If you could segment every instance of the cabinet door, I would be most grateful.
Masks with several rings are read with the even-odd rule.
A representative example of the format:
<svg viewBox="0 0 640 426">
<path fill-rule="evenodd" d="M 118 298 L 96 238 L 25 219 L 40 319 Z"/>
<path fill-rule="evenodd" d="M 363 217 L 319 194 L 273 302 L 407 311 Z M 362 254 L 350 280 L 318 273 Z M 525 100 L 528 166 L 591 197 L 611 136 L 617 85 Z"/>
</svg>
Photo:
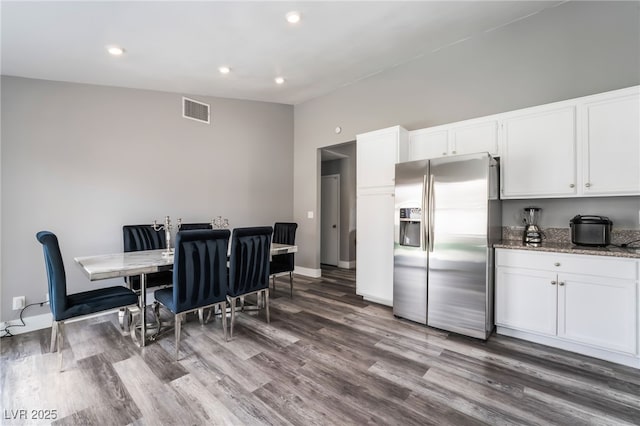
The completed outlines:
<svg viewBox="0 0 640 426">
<path fill-rule="evenodd" d="M 636 314 L 637 304 L 637 285 L 635 281 L 569 274 L 559 274 L 558 301 L 558 336 L 571 340 L 603 348 L 631 354 L 637 354 L 637 341 L 638 335 Z"/>
<path fill-rule="evenodd" d="M 496 321 L 497 326 L 505 326 L 552 336 L 556 335 L 556 315 L 557 293 L 556 275 L 550 272 L 504 267 L 498 267 L 496 281 L 496 303 L 495 307 Z"/>
<path fill-rule="evenodd" d="M 595 195 L 617 194 L 626 195 L 640 194 L 640 96 L 636 94 L 619 97 L 585 105 L 585 136 L 583 140 L 583 162 L 584 166 L 582 188 L 584 194 Z"/>
<path fill-rule="evenodd" d="M 394 198 L 392 193 L 358 195 L 357 202 L 357 234 L 356 255 L 359 266 L 356 271 L 356 293 L 371 301 L 391 306 L 393 301 L 393 278 L 394 216 Z"/>
<path fill-rule="evenodd" d="M 569 196 L 576 194 L 576 138 L 575 107 L 569 106 L 562 108 L 532 112 L 509 118 L 504 121 L 505 142 L 503 148 L 502 174 L 503 182 L 503 198 L 524 198 Z"/>
<path fill-rule="evenodd" d="M 395 165 L 398 161 L 398 151 L 399 135 L 396 127 L 389 131 L 378 131 L 357 136 L 357 187 L 370 187 L 393 186 L 395 174 Z"/>
<path fill-rule="evenodd" d="M 498 156 L 498 125 L 497 121 L 493 120 L 487 122 L 451 128 L 451 154 L 465 154 L 483 152 L 487 152 L 494 156 Z"/>
<path fill-rule="evenodd" d="M 436 158 L 448 155 L 449 150 L 448 145 L 448 132 L 445 128 L 444 130 L 430 131 L 420 131 L 412 132 L 409 137 L 409 161 Z"/>
</svg>

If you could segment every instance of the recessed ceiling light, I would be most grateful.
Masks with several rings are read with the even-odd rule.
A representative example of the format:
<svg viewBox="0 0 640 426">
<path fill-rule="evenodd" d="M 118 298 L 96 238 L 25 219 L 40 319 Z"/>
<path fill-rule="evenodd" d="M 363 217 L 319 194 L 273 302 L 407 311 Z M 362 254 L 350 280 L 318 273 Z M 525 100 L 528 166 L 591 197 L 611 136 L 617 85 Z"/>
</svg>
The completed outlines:
<svg viewBox="0 0 640 426">
<path fill-rule="evenodd" d="M 107 49 L 108 53 L 114 56 L 118 56 L 122 55 L 125 51 L 124 49 L 118 46 L 108 46 Z"/>
<path fill-rule="evenodd" d="M 285 81 L 286 80 L 282 77 L 276 77 L 275 80 L 276 83 L 280 85 L 284 83 Z"/>
<path fill-rule="evenodd" d="M 228 74 L 230 72 L 230 68 L 226 66 L 223 66 L 219 67 L 219 72 L 222 74 Z"/>
<path fill-rule="evenodd" d="M 295 11 L 291 11 L 286 14 L 286 19 L 289 23 L 293 24 L 297 23 L 301 20 L 301 16 L 300 12 Z"/>
</svg>

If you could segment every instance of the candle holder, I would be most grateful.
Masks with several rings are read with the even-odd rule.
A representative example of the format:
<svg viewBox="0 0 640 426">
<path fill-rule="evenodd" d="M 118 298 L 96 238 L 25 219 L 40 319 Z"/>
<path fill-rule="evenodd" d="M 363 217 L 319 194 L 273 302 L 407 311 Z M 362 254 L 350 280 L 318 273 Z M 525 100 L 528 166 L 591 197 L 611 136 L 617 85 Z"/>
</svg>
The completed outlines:
<svg viewBox="0 0 640 426">
<path fill-rule="evenodd" d="M 229 220 L 226 218 L 221 217 L 223 216 L 219 216 L 213 219 L 212 219 L 211 223 L 212 229 L 227 229 L 229 226 Z"/>
<path fill-rule="evenodd" d="M 158 225 L 156 220 L 154 220 L 152 227 L 155 231 L 165 230 L 166 251 L 161 254 L 165 257 L 173 256 L 173 251 L 171 248 L 171 232 L 172 226 L 171 221 L 169 216 L 166 216 L 164 225 Z M 181 224 L 181 219 L 178 219 L 178 229 Z"/>
</svg>

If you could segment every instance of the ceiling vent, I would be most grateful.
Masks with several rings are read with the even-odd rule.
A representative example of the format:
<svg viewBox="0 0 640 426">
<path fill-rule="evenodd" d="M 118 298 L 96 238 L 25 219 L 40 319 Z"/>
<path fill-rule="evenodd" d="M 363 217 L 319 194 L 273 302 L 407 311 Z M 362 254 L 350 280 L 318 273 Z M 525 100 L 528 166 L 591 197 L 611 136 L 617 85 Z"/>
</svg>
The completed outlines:
<svg viewBox="0 0 640 426">
<path fill-rule="evenodd" d="M 183 97 L 183 117 L 186 118 L 209 124 L 210 122 L 210 105 L 208 104 L 202 103 L 189 98 Z"/>
</svg>

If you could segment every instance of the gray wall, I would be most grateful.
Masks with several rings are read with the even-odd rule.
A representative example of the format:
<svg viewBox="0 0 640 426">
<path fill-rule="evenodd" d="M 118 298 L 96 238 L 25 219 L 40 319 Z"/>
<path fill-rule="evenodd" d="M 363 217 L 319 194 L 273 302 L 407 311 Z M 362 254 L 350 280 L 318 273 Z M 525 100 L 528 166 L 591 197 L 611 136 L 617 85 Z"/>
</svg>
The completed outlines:
<svg viewBox="0 0 640 426">
<path fill-rule="evenodd" d="M 319 268 L 319 222 L 317 218 L 307 219 L 307 211 L 318 212 L 320 163 L 317 149 L 353 140 L 357 134 L 398 124 L 411 130 L 632 86 L 640 83 L 640 2 L 569 2 L 556 7 L 409 62 L 295 107 L 294 196 L 294 218 L 300 225 L 297 236 L 299 251 L 296 257 L 297 265 L 309 268 Z M 342 133 L 336 135 L 333 130 L 338 125 L 342 127 Z"/>
<path fill-rule="evenodd" d="M 18 311 L 11 311 L 12 297 L 25 295 L 28 303 L 44 300 L 47 288 L 42 248 L 35 238 L 36 231 L 49 229 L 58 235 L 65 263 L 69 291 L 74 292 L 110 285 L 122 284 L 122 279 L 90 283 L 72 259 L 79 256 L 122 251 L 122 225 L 163 221 L 165 215 L 189 221 L 207 221 L 218 214 L 228 218 L 232 226 L 271 225 L 277 220 L 291 221 L 292 215 L 293 107 L 280 104 L 191 96 L 212 105 L 212 124 L 208 125 L 181 118 L 181 94 L 64 83 L 9 77 L 1 77 L 2 191 L 2 320 L 16 318 Z M 26 317 L 49 311 L 37 306 L 26 312 Z"/>
<path fill-rule="evenodd" d="M 331 147 L 330 151 L 348 156 L 345 158 L 327 161 L 323 161 L 321 165 L 321 176 L 335 174 L 340 174 L 340 261 L 345 262 L 350 262 L 356 260 L 356 190 L 356 145 L 354 141 L 337 147 Z"/>
<path fill-rule="evenodd" d="M 603 197 L 599 198 L 557 199 L 511 200 L 502 200 L 502 218 L 504 226 L 523 226 L 522 219 L 523 208 L 532 206 L 541 208 L 540 226 L 544 228 L 549 227 L 568 228 L 570 219 L 577 215 L 593 215 L 606 216 L 612 220 L 614 229 L 640 229 L 639 219 L 640 211 L 640 197 Z"/>
</svg>

